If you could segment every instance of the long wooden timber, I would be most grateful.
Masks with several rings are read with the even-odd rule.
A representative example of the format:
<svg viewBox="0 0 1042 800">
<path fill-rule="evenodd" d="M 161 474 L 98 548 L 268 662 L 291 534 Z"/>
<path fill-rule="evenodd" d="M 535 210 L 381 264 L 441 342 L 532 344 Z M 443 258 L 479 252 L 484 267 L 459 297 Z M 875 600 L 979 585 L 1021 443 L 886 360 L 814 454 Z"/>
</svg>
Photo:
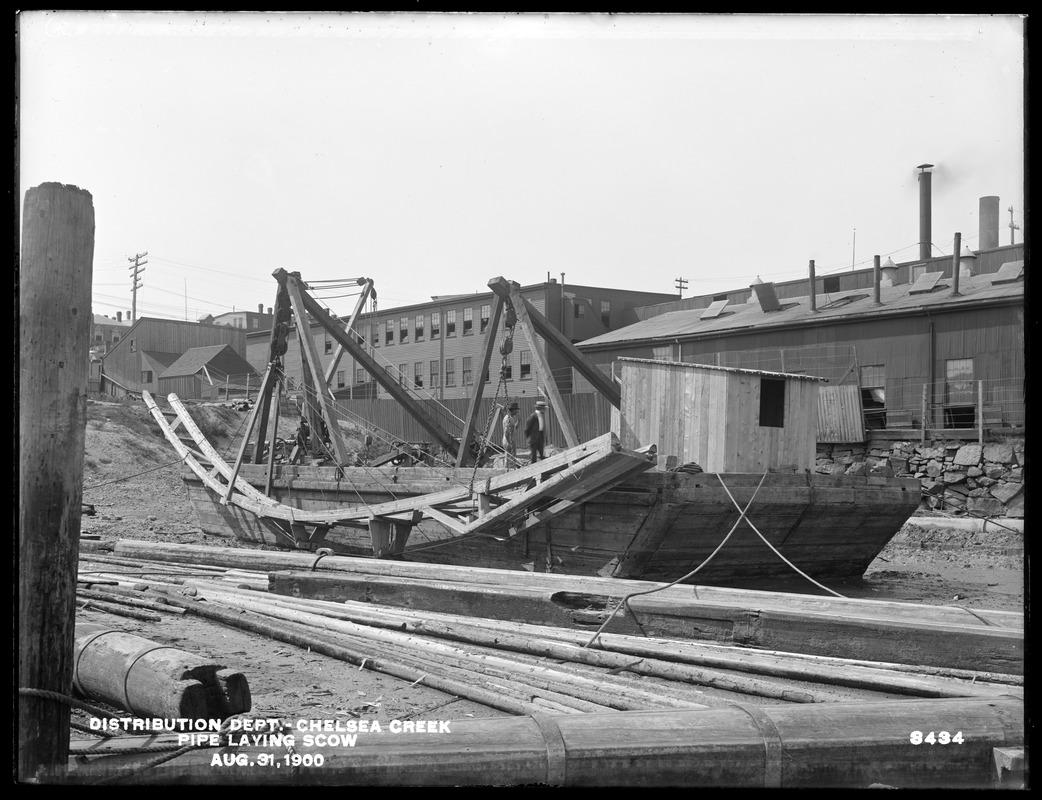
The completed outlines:
<svg viewBox="0 0 1042 800">
<path fill-rule="evenodd" d="M 838 602 L 828 610 L 787 609 L 782 599 L 771 607 L 761 603 L 742 605 L 701 600 L 695 592 L 686 597 L 652 594 L 633 597 L 625 608 L 618 608 L 625 590 L 620 589 L 613 595 L 496 585 L 474 586 L 459 582 L 327 572 L 286 571 L 269 574 L 269 592 L 325 600 L 355 600 L 402 607 L 585 629 L 592 634 L 606 623 L 606 632 L 702 640 L 847 658 L 928 665 L 1019 674 L 1023 673 L 1024 631 L 990 625 L 967 613 L 965 623 L 923 622 L 912 619 L 892 620 L 884 614 L 866 612 L 864 604 L 847 610 Z"/>
<path fill-rule="evenodd" d="M 791 787 L 993 788 L 994 749 L 1024 745 L 1023 703 L 1014 699 L 957 699 L 778 705 L 748 705 L 685 711 L 624 712 L 434 721 L 434 733 L 387 722 L 375 729 L 371 723 L 322 738 L 294 730 L 291 743 L 284 738 L 194 750 L 132 775 L 132 784 L 286 785 L 429 786 L 493 785 Z M 155 758 L 155 753 L 119 755 L 119 749 L 179 741 L 172 733 L 149 737 L 124 737 L 108 742 L 74 742 L 66 772 L 56 777 L 75 785 L 116 777 Z M 958 743 L 912 745 L 912 731 L 958 734 Z"/>
<path fill-rule="evenodd" d="M 957 605 L 938 606 L 895 601 L 852 599 L 794 593 L 784 593 L 710 586 L 671 585 L 660 582 L 530 572 L 402 561 L 385 561 L 345 556 L 335 556 L 321 559 L 314 571 L 462 583 L 470 585 L 515 586 L 530 589 L 621 598 L 627 594 L 658 589 L 656 596 L 683 602 L 693 601 L 743 608 L 791 611 L 795 613 L 827 613 L 912 622 L 993 627 L 1024 631 L 1024 615 L 1020 612 L 980 609 Z M 114 547 L 117 556 L 193 565 L 200 564 L 270 572 L 312 568 L 315 555 L 232 548 L 216 549 L 201 545 L 175 544 L 122 539 Z"/>
</svg>

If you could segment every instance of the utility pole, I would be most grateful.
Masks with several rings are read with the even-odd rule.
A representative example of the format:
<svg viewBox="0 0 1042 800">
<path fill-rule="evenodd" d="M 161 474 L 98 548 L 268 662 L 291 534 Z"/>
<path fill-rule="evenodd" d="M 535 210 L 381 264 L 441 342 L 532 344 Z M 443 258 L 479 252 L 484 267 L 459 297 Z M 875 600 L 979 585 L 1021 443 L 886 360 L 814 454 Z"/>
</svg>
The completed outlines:
<svg viewBox="0 0 1042 800">
<path fill-rule="evenodd" d="M 1009 206 L 1008 210 L 1010 214 L 1010 220 L 1009 224 L 1010 232 L 1010 241 L 1011 247 L 1014 243 L 1014 231 L 1019 229 L 1019 225 L 1016 225 L 1013 221 L 1013 206 Z"/>
<path fill-rule="evenodd" d="M 683 291 L 687 288 L 688 280 L 684 278 L 679 277 L 675 279 L 675 285 L 679 292 L 679 296 L 682 300 L 683 295 Z"/>
<path fill-rule="evenodd" d="M 131 322 L 136 321 L 136 297 L 137 291 L 142 285 L 138 280 L 139 274 L 144 271 L 143 266 L 149 262 L 140 260 L 149 254 L 146 252 L 137 254 L 133 257 L 128 257 L 128 261 L 132 263 L 128 269 L 132 270 L 132 299 Z"/>
</svg>

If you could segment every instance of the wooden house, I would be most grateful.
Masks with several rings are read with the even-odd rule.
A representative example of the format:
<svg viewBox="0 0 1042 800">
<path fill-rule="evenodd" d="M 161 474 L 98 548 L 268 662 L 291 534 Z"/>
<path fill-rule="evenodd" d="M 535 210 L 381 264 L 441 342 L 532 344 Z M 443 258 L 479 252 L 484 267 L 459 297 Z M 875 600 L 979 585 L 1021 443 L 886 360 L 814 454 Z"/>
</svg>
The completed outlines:
<svg viewBox="0 0 1042 800">
<path fill-rule="evenodd" d="M 615 363 L 621 378 L 621 406 L 613 418 L 613 427 L 625 449 L 657 444 L 660 470 L 695 464 L 710 473 L 758 473 L 774 468 L 810 470 L 815 466 L 818 391 L 822 378 L 782 373 L 655 360 L 621 358 Z"/>
<path fill-rule="evenodd" d="M 158 389 L 161 396 L 174 392 L 182 399 L 228 399 L 231 395 L 246 396 L 250 386 L 257 389 L 260 378 L 243 356 L 235 352 L 229 344 L 192 347 L 167 368 L 158 378 Z"/>
</svg>

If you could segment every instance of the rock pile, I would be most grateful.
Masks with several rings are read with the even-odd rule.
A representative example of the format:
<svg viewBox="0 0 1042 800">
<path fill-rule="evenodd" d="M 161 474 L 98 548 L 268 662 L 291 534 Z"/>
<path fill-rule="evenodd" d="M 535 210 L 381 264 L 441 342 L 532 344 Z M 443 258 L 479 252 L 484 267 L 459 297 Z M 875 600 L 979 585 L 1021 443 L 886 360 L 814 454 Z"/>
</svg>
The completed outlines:
<svg viewBox="0 0 1042 800">
<path fill-rule="evenodd" d="M 1023 470 L 1024 458 L 1024 439 L 1013 440 L 980 445 L 948 441 L 927 442 L 897 441 L 891 443 L 853 444 L 818 444 L 816 471 L 825 474 L 876 475 L 920 478 L 922 484 L 925 504 L 930 508 L 949 511 L 966 511 L 978 516 L 1024 518 Z"/>
</svg>

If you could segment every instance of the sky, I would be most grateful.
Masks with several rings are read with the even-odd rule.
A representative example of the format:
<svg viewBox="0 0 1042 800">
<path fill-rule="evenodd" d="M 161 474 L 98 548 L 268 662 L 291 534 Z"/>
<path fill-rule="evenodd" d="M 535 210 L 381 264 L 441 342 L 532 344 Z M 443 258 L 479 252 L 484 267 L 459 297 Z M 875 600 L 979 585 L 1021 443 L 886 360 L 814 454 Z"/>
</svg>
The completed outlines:
<svg viewBox="0 0 1042 800">
<path fill-rule="evenodd" d="M 136 314 L 186 320 L 275 304 L 274 270 L 298 271 L 305 282 L 372 277 L 380 310 L 427 301 L 433 296 L 482 292 L 497 275 L 526 285 L 544 280 L 691 296 L 804 277 L 813 258 L 818 276 L 871 266 L 874 254 L 900 262 L 919 258 L 919 164 L 932 163 L 932 254 L 951 254 L 955 232 L 976 249 L 980 197 L 1000 197 L 1000 245 L 1024 237 L 1025 30 L 1020 16 L 899 16 L 99 12 L 28 11 L 17 15 L 19 209 L 28 189 L 52 181 L 90 191 L 96 216 L 92 302 L 94 313 L 130 316 L 132 257 L 144 252 Z M 346 290 L 315 292 L 331 310 L 347 317 L 357 300 Z"/>
</svg>

